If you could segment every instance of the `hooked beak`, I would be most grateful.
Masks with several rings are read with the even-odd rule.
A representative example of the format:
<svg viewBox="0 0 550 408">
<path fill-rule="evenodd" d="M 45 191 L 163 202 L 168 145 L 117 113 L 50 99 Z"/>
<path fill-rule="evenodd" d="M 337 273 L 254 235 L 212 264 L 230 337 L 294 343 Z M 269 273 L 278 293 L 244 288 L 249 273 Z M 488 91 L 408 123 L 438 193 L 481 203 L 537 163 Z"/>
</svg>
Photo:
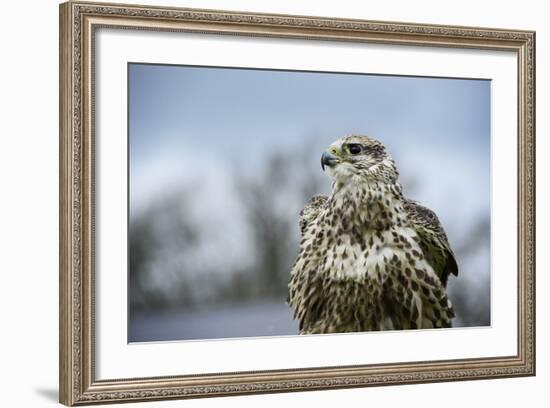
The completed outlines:
<svg viewBox="0 0 550 408">
<path fill-rule="evenodd" d="M 335 165 L 338 161 L 337 157 L 327 152 L 323 152 L 321 159 L 321 165 L 323 172 L 325 169 L 325 165 L 331 167 Z"/>
</svg>

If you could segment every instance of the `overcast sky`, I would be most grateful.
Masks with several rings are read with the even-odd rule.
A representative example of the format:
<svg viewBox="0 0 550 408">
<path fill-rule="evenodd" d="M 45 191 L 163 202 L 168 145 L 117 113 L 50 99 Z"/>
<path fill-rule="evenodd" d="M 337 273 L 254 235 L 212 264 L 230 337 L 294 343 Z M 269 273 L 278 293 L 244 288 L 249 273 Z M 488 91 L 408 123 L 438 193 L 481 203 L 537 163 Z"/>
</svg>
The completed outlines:
<svg viewBox="0 0 550 408">
<path fill-rule="evenodd" d="M 490 80 L 475 80 L 261 70 L 131 64 L 129 68 L 130 113 L 130 180 L 131 208 L 137 210 L 164 191 L 194 180 L 200 180 L 216 189 L 223 180 L 231 166 L 238 165 L 253 173 L 262 167 L 264 157 L 271 151 L 296 148 L 305 143 L 311 143 L 311 158 L 303 165 L 319 167 L 319 158 L 324 148 L 341 136 L 352 133 L 374 136 L 384 143 L 396 160 L 402 177 L 416 180 L 415 198 L 433 207 L 446 218 L 462 218 L 468 214 L 489 212 L 490 199 Z"/>
</svg>

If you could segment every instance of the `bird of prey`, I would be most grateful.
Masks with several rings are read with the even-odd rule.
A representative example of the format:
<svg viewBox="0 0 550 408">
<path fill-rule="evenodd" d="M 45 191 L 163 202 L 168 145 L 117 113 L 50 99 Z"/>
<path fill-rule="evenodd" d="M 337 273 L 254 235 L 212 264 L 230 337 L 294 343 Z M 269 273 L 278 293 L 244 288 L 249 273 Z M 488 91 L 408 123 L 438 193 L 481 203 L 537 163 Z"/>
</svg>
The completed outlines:
<svg viewBox="0 0 550 408">
<path fill-rule="evenodd" d="M 314 196 L 300 214 L 301 239 L 298 256 L 291 272 L 288 300 L 298 321 L 301 334 L 335 333 L 368 331 L 451 327 L 454 312 L 446 291 L 447 280 L 450 274 L 458 275 L 458 266 L 446 235 L 435 213 L 423 206 L 404 197 L 395 163 L 381 142 L 371 137 L 352 135 L 337 140 L 322 154 L 321 163 L 323 170 L 327 169 L 333 179 L 331 196 Z"/>
</svg>

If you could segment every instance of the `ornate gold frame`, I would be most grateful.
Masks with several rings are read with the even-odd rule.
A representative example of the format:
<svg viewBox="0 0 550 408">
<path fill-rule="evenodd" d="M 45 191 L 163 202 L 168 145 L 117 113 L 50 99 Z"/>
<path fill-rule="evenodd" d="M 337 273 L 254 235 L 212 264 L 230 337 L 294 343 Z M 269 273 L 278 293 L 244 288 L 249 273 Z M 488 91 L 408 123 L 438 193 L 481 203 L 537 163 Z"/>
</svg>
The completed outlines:
<svg viewBox="0 0 550 408">
<path fill-rule="evenodd" d="M 525 31 L 325 18 L 127 5 L 69 2 L 60 5 L 60 347 L 60 401 L 66 405 L 291 391 L 520 376 L 535 375 L 535 32 Z M 357 366 L 352 366 L 221 374 L 105 380 L 96 380 L 94 374 L 94 182 L 93 63 L 94 29 L 105 26 L 121 28 L 295 38 L 421 45 L 514 51 L 517 55 L 518 69 L 518 201 L 519 205 L 518 252 L 518 349 L 516 355 L 489 358 Z"/>
</svg>

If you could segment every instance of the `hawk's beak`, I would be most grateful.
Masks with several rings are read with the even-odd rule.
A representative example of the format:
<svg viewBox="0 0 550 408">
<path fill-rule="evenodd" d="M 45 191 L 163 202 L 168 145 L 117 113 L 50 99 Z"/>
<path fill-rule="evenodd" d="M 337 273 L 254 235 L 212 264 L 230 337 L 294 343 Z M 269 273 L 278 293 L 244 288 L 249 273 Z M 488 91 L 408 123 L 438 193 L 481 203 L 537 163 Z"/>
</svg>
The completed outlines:
<svg viewBox="0 0 550 408">
<path fill-rule="evenodd" d="M 323 152 L 321 159 L 321 165 L 324 172 L 325 168 L 325 165 L 330 167 L 334 166 L 337 162 L 338 161 L 337 157 L 327 152 Z"/>
</svg>

